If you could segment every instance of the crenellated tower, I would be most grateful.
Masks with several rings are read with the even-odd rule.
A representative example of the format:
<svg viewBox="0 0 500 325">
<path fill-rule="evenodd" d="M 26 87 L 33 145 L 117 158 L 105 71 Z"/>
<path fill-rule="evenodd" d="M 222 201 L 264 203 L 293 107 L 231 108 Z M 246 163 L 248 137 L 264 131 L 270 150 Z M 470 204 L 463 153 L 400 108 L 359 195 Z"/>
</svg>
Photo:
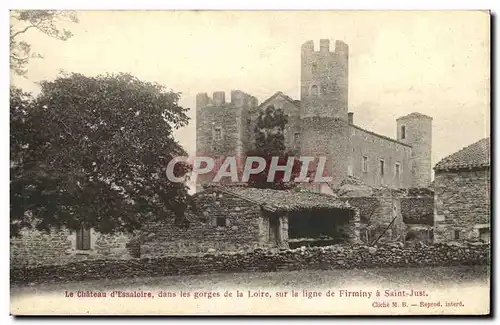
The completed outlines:
<svg viewBox="0 0 500 325">
<path fill-rule="evenodd" d="M 249 141 L 250 134 L 247 126 L 248 122 L 249 111 L 256 108 L 258 104 L 257 98 L 239 90 L 232 90 L 230 96 L 230 101 L 226 102 L 225 92 L 221 91 L 214 92 L 211 98 L 205 93 L 199 93 L 196 97 L 196 146 L 197 156 L 205 156 L 212 157 L 215 161 L 217 169 L 223 161 L 227 156 L 236 156 L 239 162 L 243 161 Z M 200 190 L 202 184 L 210 182 L 216 174 L 198 175 L 197 182 L 197 191 Z"/>
<path fill-rule="evenodd" d="M 326 171 L 324 176 L 329 176 L 333 178 L 332 186 L 337 186 L 347 174 L 349 139 L 348 110 L 348 89 L 349 49 L 347 44 L 339 40 L 335 41 L 335 48 L 332 52 L 329 39 L 321 39 L 319 51 L 315 50 L 313 41 L 308 41 L 302 45 L 301 54 L 301 135 L 302 140 L 301 151 L 302 156 L 326 157 Z"/>
</svg>

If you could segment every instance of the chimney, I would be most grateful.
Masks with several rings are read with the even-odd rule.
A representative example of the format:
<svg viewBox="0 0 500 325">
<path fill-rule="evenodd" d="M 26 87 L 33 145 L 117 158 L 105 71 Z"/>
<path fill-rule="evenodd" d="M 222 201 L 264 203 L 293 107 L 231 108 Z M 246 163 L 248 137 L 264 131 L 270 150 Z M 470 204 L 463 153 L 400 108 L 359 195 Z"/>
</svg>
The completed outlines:
<svg viewBox="0 0 500 325">
<path fill-rule="evenodd" d="M 353 112 L 349 112 L 348 115 L 348 120 L 349 124 L 353 124 L 353 114 L 354 114 Z"/>
</svg>

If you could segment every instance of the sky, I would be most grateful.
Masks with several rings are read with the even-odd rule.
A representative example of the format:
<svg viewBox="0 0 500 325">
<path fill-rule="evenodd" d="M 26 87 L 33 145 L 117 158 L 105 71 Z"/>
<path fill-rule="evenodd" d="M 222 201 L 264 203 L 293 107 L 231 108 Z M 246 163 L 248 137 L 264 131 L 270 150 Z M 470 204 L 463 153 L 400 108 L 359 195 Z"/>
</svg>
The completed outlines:
<svg viewBox="0 0 500 325">
<path fill-rule="evenodd" d="M 196 150 L 195 127 L 195 96 L 200 92 L 226 91 L 226 101 L 231 89 L 238 89 L 254 95 L 262 102 L 278 90 L 295 99 L 300 99 L 300 45 L 308 40 L 314 40 L 317 49 L 322 38 L 345 41 L 350 48 L 349 75 L 349 111 L 354 112 L 354 122 L 359 126 L 390 137 L 396 138 L 396 118 L 414 112 L 419 112 L 433 117 L 433 145 L 432 164 L 464 147 L 490 135 L 490 27 L 488 13 L 476 11 L 434 12 L 310 11 L 78 11 L 79 24 L 61 24 L 75 35 L 64 43 L 29 29 L 23 39 L 31 44 L 33 50 L 45 58 L 30 61 L 26 78 L 12 76 L 11 82 L 30 92 L 38 92 L 37 81 L 55 79 L 61 71 L 94 75 L 119 72 L 128 72 L 143 80 L 154 81 L 182 94 L 181 105 L 192 109 L 187 114 L 192 118 L 190 125 L 176 132 L 176 137 L 190 155 L 194 155 Z"/>
</svg>

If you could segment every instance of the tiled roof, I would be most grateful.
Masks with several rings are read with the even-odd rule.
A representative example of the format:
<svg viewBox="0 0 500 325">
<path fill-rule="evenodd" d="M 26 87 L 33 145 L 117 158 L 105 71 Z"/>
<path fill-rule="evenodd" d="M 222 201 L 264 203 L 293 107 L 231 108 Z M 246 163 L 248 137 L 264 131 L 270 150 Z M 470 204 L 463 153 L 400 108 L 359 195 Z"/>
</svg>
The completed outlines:
<svg viewBox="0 0 500 325">
<path fill-rule="evenodd" d="M 350 205 L 339 200 L 334 196 L 306 191 L 292 190 L 282 190 L 260 189 L 242 186 L 211 186 L 206 189 L 214 189 L 218 191 L 228 193 L 255 203 L 261 206 L 266 210 L 274 212 L 280 212 L 295 211 L 315 209 L 353 209 Z"/>
<path fill-rule="evenodd" d="M 460 169 L 465 168 L 490 167 L 490 138 L 485 138 L 464 148 L 457 152 L 441 160 L 434 168 L 436 170 L 441 170 Z"/>
</svg>

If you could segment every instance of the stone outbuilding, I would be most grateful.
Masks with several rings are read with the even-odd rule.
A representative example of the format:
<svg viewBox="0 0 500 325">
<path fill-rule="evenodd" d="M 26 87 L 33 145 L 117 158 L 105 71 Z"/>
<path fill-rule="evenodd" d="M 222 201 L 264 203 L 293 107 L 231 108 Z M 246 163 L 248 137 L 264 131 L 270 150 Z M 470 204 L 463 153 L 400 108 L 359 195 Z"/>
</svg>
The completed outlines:
<svg viewBox="0 0 500 325">
<path fill-rule="evenodd" d="M 486 138 L 464 148 L 440 161 L 434 168 L 435 172 L 434 188 L 435 194 L 435 200 L 434 237 L 436 242 L 477 240 L 490 241 L 490 198 L 491 194 L 490 169 L 490 138 Z"/>
<path fill-rule="evenodd" d="M 338 200 L 344 201 L 350 205 L 359 209 L 361 225 L 360 230 L 360 239 L 367 244 L 378 244 L 398 242 L 403 243 L 417 241 L 432 243 L 433 233 L 432 228 L 433 224 L 434 194 L 432 189 L 426 188 L 393 189 L 385 187 L 374 187 L 367 185 L 355 177 L 348 177 L 342 182 L 340 187 L 333 192 L 338 196 Z"/>
<path fill-rule="evenodd" d="M 259 189 L 242 186 L 208 186 L 202 191 L 195 194 L 193 198 L 196 212 L 186 227 L 178 227 L 172 222 L 164 222 L 146 225 L 144 239 L 141 245 L 141 257 L 147 257 L 167 255 L 177 255 L 228 251 L 239 252 L 261 248 L 266 249 L 293 248 L 303 246 L 324 246 L 339 243 L 359 243 L 359 210 L 329 195 L 297 190 L 281 190 Z"/>
</svg>

